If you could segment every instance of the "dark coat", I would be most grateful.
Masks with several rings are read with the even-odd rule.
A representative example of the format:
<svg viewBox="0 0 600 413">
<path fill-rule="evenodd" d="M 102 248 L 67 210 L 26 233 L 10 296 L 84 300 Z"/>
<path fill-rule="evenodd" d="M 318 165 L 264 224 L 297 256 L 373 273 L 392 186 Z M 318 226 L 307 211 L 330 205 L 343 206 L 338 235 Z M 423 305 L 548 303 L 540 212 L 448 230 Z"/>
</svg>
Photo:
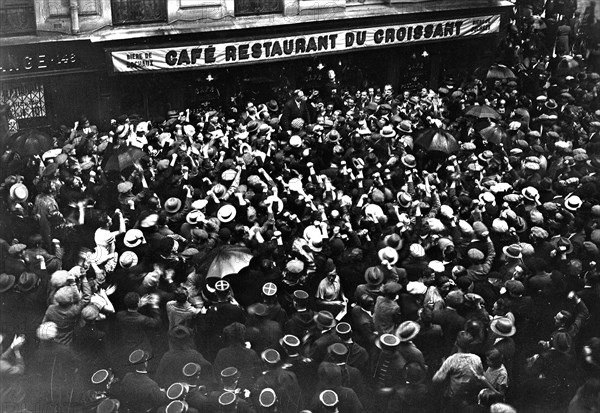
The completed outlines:
<svg viewBox="0 0 600 413">
<path fill-rule="evenodd" d="M 228 367 L 236 367 L 240 373 L 239 385 L 243 387 L 250 388 L 260 364 L 260 358 L 254 350 L 246 348 L 238 344 L 234 344 L 221 349 L 218 353 L 213 363 L 214 369 L 215 379 L 220 382 L 220 374 L 222 370 Z"/>
<path fill-rule="evenodd" d="M 304 100 L 298 105 L 294 99 L 291 99 L 285 103 L 280 121 L 281 127 L 285 130 L 291 129 L 291 122 L 297 118 L 301 118 L 305 121 L 305 125 L 310 123 L 310 115 L 307 104 Z"/>
<path fill-rule="evenodd" d="M 294 413 L 302 410 L 303 402 L 300 387 L 296 375 L 292 372 L 279 368 L 275 369 L 264 372 L 256 381 L 253 394 L 258 399 L 261 390 L 268 388 L 272 388 L 276 393 L 282 413 Z M 260 405 L 256 399 L 255 405 Z"/>
<path fill-rule="evenodd" d="M 155 409 L 170 402 L 165 392 L 160 389 L 159 385 L 144 373 L 131 372 L 126 374 L 114 390 L 123 406 L 128 408 L 132 411 L 137 411 L 144 412 L 150 409 Z"/>
<path fill-rule="evenodd" d="M 433 312 L 433 323 L 440 325 L 443 331 L 445 345 L 447 349 L 452 347 L 459 331 L 463 330 L 464 326 L 466 320 L 453 309 L 447 308 L 442 310 L 437 310 Z"/>
<path fill-rule="evenodd" d="M 181 382 L 187 382 L 188 379 L 183 375 L 183 367 L 188 363 L 196 363 L 201 366 L 200 377 L 202 384 L 207 384 L 213 382 L 213 369 L 211 363 L 206 360 L 199 352 L 193 349 L 174 349 L 166 352 L 161 359 L 155 374 L 156 380 L 159 385 L 164 388 L 168 388 L 172 383 Z"/>
</svg>

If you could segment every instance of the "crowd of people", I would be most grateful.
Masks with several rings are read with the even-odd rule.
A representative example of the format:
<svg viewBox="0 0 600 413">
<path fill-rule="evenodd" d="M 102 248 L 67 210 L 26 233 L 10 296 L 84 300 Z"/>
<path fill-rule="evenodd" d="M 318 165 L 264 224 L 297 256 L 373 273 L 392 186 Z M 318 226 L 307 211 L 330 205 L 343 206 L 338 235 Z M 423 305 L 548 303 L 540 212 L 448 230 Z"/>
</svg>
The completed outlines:
<svg viewBox="0 0 600 413">
<path fill-rule="evenodd" d="M 444 80 L 439 90 L 394 90 L 391 85 L 356 88 L 340 84 L 333 71 L 319 92 L 294 90 L 287 101 L 245 102 L 243 107 L 199 113 L 169 111 L 165 119 L 146 120 L 134 114 L 115 118 L 109 131 L 99 130 L 84 116 L 54 137 L 51 150 L 35 152 L 36 136 L 17 148 L 8 145 L 1 158 L 0 271 L 0 383 L 3 411 L 194 412 L 515 412 L 600 412 L 600 109 L 599 40 L 593 10 L 582 17 L 555 1 L 544 19 L 532 13 L 538 2 L 522 5 L 498 56 L 514 70 L 496 65 L 485 75 Z"/>
</svg>

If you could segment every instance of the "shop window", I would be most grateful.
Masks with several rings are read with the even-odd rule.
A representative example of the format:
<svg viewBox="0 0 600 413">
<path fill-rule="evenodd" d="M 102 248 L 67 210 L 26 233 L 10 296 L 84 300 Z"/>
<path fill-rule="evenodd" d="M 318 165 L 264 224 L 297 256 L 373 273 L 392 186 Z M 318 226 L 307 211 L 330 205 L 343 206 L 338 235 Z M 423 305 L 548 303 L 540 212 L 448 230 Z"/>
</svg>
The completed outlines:
<svg viewBox="0 0 600 413">
<path fill-rule="evenodd" d="M 111 0 L 112 14 L 113 25 L 122 25 L 160 22 L 167 22 L 167 17 L 166 0 Z"/>
<path fill-rule="evenodd" d="M 283 0 L 235 0 L 235 15 L 238 16 L 259 15 L 266 14 L 283 13 Z"/>
<path fill-rule="evenodd" d="M 70 0 L 48 0 L 48 4 L 49 12 L 50 16 L 66 16 L 70 15 Z M 99 5 L 97 4 L 98 0 L 78 0 L 79 8 L 79 15 L 94 15 L 98 14 Z"/>
<path fill-rule="evenodd" d="M 36 30 L 36 20 L 33 0 L 2 0 L 0 3 L 0 36 L 9 36 L 35 34 Z"/>
<path fill-rule="evenodd" d="M 3 83 L 0 92 L 0 102 L 11 105 L 11 112 L 13 117 L 18 120 L 29 120 L 46 117 L 46 106 L 44 85 L 37 82 L 29 82 L 27 83 Z"/>
</svg>

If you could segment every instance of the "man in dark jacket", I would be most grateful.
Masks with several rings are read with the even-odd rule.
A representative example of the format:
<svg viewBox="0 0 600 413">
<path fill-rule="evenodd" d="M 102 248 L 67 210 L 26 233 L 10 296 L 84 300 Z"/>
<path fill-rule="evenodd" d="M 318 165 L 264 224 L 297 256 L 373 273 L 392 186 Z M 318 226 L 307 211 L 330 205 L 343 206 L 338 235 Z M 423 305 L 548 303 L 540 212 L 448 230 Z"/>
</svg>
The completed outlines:
<svg viewBox="0 0 600 413">
<path fill-rule="evenodd" d="M 296 312 L 291 315 L 289 320 L 285 323 L 284 330 L 287 334 L 293 335 L 297 337 L 302 338 L 310 331 L 314 328 L 315 324 L 314 317 L 314 311 L 307 308 L 307 302 L 310 296 L 303 290 L 296 290 L 293 294 L 293 305 Z"/>
<path fill-rule="evenodd" d="M 285 103 L 280 123 L 283 129 L 287 130 L 291 129 L 291 122 L 295 119 L 299 118 L 303 119 L 305 124 L 310 124 L 310 115 L 303 91 L 298 89 L 294 91 L 293 95 L 293 99 L 291 99 Z"/>
<path fill-rule="evenodd" d="M 124 406 L 132 411 L 146 411 L 157 408 L 168 403 L 169 400 L 166 394 L 155 381 L 150 378 L 147 371 L 148 365 L 147 361 L 151 357 L 146 351 L 139 349 L 131 353 L 129 357 L 129 362 L 136 370 L 126 374 L 115 390 L 118 399 Z"/>
<path fill-rule="evenodd" d="M 261 354 L 261 358 L 267 370 L 263 371 L 261 376 L 256 381 L 253 394 L 257 397 L 264 388 L 272 388 L 277 395 L 282 412 L 294 413 L 301 410 L 303 405 L 301 392 L 296 375 L 292 372 L 282 368 L 280 353 L 273 349 L 267 349 Z"/>
</svg>

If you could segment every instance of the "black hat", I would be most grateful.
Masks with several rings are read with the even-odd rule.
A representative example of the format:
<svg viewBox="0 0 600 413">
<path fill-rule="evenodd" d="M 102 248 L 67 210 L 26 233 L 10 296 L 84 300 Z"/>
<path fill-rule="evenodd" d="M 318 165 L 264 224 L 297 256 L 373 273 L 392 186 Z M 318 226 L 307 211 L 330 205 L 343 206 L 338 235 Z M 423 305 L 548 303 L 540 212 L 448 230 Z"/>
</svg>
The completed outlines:
<svg viewBox="0 0 600 413">
<path fill-rule="evenodd" d="M 319 397 L 320 402 L 326 407 L 330 407 L 328 408 L 335 407 L 339 403 L 339 399 L 337 393 L 332 390 L 326 390 L 322 392 L 321 392 L 319 396 Z"/>
<path fill-rule="evenodd" d="M 261 357 L 262 361 L 266 363 L 271 365 L 275 365 L 279 363 L 281 360 L 280 353 L 273 349 L 268 349 L 264 351 L 263 351 L 261 355 Z"/>
<path fill-rule="evenodd" d="M 130 364 L 134 365 L 141 364 L 147 361 L 151 358 L 149 353 L 141 349 L 136 349 L 138 350 L 135 350 L 130 354 L 129 359 Z"/>
<path fill-rule="evenodd" d="M 344 344 L 340 343 L 334 343 L 329 346 L 327 350 L 328 354 L 337 362 L 344 361 L 346 358 L 348 354 L 348 349 Z"/>
<path fill-rule="evenodd" d="M 270 388 L 266 388 L 261 391 L 261 392 L 259 396 L 259 402 L 262 407 L 267 408 L 268 408 L 274 405 L 277 399 L 277 398 L 276 394 L 274 390 Z"/>
<path fill-rule="evenodd" d="M 303 290 L 297 290 L 293 292 L 294 300 L 301 302 L 306 302 L 304 301 L 308 300 L 309 296 L 307 292 Z"/>
<path fill-rule="evenodd" d="M 301 343 L 297 336 L 291 335 L 286 335 L 280 340 L 280 344 L 284 347 L 295 348 L 299 347 Z"/>
<path fill-rule="evenodd" d="M 338 335 L 342 338 L 345 338 L 350 336 L 352 332 L 352 329 L 350 324 L 346 322 L 340 322 L 336 327 L 336 331 Z"/>
<path fill-rule="evenodd" d="M 218 400 L 220 405 L 223 406 L 230 406 L 234 404 L 236 400 L 236 396 L 235 393 L 231 392 L 225 391 L 219 398 Z"/>
<path fill-rule="evenodd" d="M 240 374 L 237 368 L 233 367 L 227 367 L 221 371 L 221 377 L 222 379 L 235 378 L 239 378 Z"/>
<path fill-rule="evenodd" d="M 188 363 L 183 367 L 182 372 L 185 377 L 193 377 L 198 375 L 201 371 L 201 367 L 200 365 L 196 363 L 191 362 L 189 363 Z"/>
</svg>

